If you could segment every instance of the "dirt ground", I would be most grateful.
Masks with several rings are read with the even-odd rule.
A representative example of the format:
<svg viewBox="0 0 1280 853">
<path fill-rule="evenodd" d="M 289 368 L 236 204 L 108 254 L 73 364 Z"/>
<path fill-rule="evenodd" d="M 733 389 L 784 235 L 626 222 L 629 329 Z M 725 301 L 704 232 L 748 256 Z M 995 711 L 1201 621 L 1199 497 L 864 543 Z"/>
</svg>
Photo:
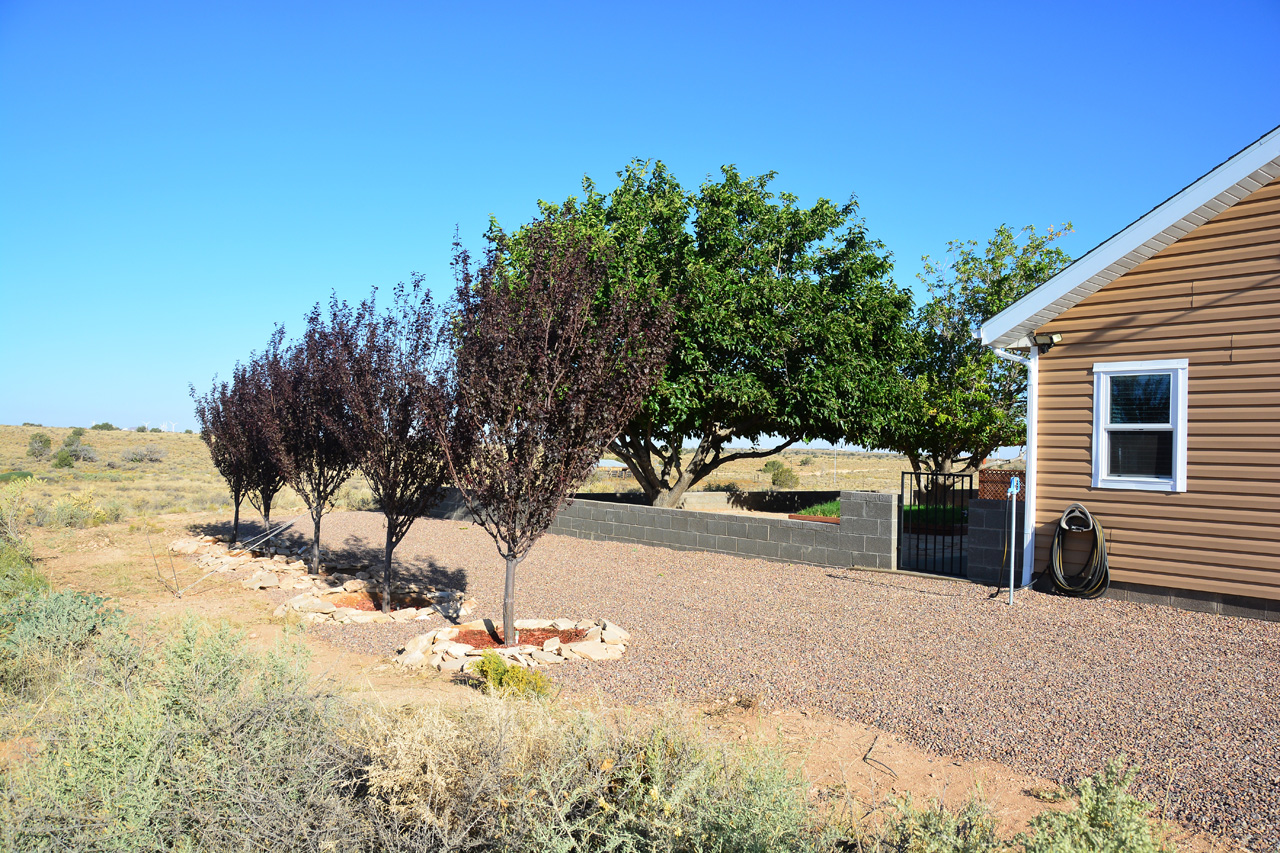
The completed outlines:
<svg viewBox="0 0 1280 853">
<path fill-rule="evenodd" d="M 1051 803 L 1059 786 L 995 762 L 963 761 L 922 750 L 887 732 L 801 708 L 760 708 L 751 699 L 729 696 L 715 703 L 685 704 L 684 711 L 715 737 L 734 743 L 770 743 L 778 745 L 803 772 L 815 803 L 870 812 L 888 810 L 891 798 L 909 794 L 916 802 L 940 800 L 953 808 L 978 795 L 989 804 L 1006 835 L 1022 830 L 1030 818 L 1046 808 L 1062 808 Z M 272 603 L 266 593 L 249 591 L 216 576 L 199 583 L 179 599 L 172 594 L 175 578 L 184 586 L 197 577 L 191 564 L 167 553 L 168 542 L 221 518 L 217 513 L 176 514 L 82 530 L 36 530 L 35 542 L 44 570 L 57 586 L 108 595 L 146 632 L 167 632 L 187 610 L 244 630 L 249 642 L 265 648 L 275 644 L 289 629 L 271 617 Z M 475 694 L 470 687 L 433 672 L 409 674 L 396 668 L 388 658 L 347 651 L 303 632 L 300 639 L 312 650 L 312 670 L 316 680 L 346 693 L 352 700 L 392 706 L 433 701 L 468 702 Z M 1227 841 L 1167 824 L 1170 840 L 1184 850 L 1221 851 L 1240 849 Z M 558 698 L 562 704 L 612 710 L 600 696 L 564 693 Z"/>
</svg>

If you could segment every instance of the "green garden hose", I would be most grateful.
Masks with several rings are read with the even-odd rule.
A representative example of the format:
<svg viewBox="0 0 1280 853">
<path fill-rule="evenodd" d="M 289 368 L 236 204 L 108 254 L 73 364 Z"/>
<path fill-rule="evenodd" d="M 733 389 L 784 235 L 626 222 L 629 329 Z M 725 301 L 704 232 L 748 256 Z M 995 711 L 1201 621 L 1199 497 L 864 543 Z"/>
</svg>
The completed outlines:
<svg viewBox="0 0 1280 853">
<path fill-rule="evenodd" d="M 1074 597 L 1090 599 L 1099 597 L 1107 591 L 1110 582 L 1104 530 L 1102 526 L 1081 503 L 1073 503 L 1064 512 L 1055 531 L 1050 552 L 1050 568 L 1055 589 L 1061 594 Z M 1062 561 L 1063 540 L 1067 532 L 1093 532 L 1089 556 L 1081 573 L 1069 579 L 1064 575 Z"/>
</svg>

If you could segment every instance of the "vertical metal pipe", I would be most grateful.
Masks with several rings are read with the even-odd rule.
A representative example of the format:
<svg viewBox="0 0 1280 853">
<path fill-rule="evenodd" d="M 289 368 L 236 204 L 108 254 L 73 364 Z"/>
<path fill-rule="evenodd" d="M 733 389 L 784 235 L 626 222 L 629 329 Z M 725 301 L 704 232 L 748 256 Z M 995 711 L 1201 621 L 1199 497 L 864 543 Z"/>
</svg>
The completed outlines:
<svg viewBox="0 0 1280 853">
<path fill-rule="evenodd" d="M 1028 366 L 1026 472 L 1024 507 L 1024 540 L 1022 570 L 1023 585 L 1029 584 L 1035 555 L 1037 480 L 1039 385 L 1039 347 L 1031 346 Z"/>
</svg>

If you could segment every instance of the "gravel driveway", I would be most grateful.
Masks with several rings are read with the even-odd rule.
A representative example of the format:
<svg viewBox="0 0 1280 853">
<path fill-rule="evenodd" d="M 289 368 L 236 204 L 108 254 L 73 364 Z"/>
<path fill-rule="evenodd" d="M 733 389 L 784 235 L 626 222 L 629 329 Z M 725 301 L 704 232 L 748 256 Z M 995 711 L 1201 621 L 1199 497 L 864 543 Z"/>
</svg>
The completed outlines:
<svg viewBox="0 0 1280 853">
<path fill-rule="evenodd" d="M 967 759 L 988 759 L 1063 782 L 1095 771 L 1121 751 L 1142 765 L 1142 792 L 1171 818 L 1269 850 L 1280 842 L 1280 624 L 1107 600 L 1079 601 L 1023 591 L 1012 609 L 982 586 L 933 579 L 796 565 L 547 535 L 517 572 L 517 617 L 606 617 L 631 631 L 634 639 L 623 662 L 562 665 L 553 674 L 568 690 L 629 704 L 756 694 L 765 706 L 807 708 L 887 729 L 927 749 Z M 404 573 L 464 589 L 480 601 L 478 615 L 499 618 L 504 568 L 489 537 L 477 526 L 421 519 L 395 553 Z M 384 536 L 381 515 L 342 512 L 325 519 L 325 546 L 368 560 Z M 323 628 L 320 635 L 353 649 L 390 654 L 418 626 L 372 625 Z"/>
</svg>

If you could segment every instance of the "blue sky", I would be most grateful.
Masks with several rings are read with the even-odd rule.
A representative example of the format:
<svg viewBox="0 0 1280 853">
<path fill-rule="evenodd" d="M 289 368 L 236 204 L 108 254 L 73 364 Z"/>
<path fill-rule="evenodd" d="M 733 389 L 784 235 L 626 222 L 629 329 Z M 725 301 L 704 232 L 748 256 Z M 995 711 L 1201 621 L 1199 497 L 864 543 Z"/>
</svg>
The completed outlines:
<svg viewBox="0 0 1280 853">
<path fill-rule="evenodd" d="M 296 325 L 308 306 L 331 293 L 354 300 L 422 270 L 442 294 L 451 288 L 448 253 L 455 226 L 476 247 L 490 213 L 509 226 L 531 219 L 537 198 L 564 199 L 590 174 L 606 189 L 630 157 L 663 159 L 686 187 L 732 162 L 746 173 L 779 172 L 775 187 L 811 200 L 857 194 L 871 233 L 895 252 L 897 280 L 914 284 L 922 253 L 940 254 L 949 238 L 984 238 L 998 225 L 1075 223 L 1065 247 L 1076 257 L 1280 122 L 1280 97 L 1272 47 L 1280 40 L 1280 3 L 1266 2 L 1017 4 L 753 3 L 680 4 L 190 3 L 0 2 L 0 423 L 193 423 L 187 383 L 203 387 L 265 341 L 275 322 Z"/>
</svg>

